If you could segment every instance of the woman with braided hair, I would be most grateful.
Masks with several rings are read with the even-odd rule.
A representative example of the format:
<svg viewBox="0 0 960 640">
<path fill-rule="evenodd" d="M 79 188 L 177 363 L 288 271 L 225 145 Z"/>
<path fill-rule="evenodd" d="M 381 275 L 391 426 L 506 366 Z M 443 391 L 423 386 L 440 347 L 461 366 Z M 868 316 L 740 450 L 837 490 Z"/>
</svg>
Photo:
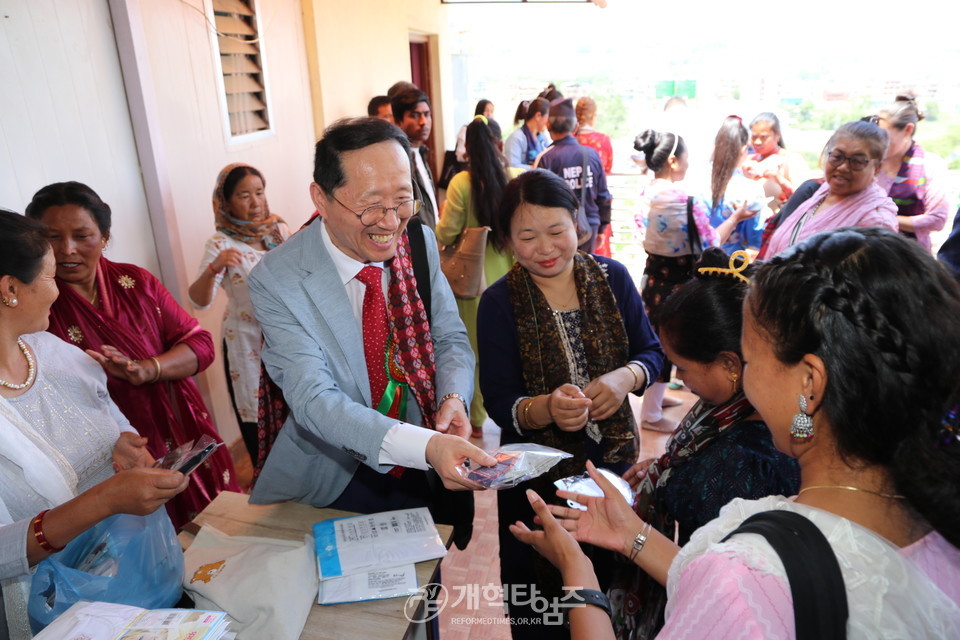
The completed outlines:
<svg viewBox="0 0 960 640">
<path fill-rule="evenodd" d="M 542 532 L 515 525 L 514 534 L 533 545 L 560 568 L 565 584 L 597 584 L 574 540 L 586 541 L 624 553 L 667 588 L 666 624 L 658 638 L 727 638 L 731 629 L 751 631 L 749 637 L 801 638 L 811 620 L 794 610 L 839 580 L 841 589 L 813 617 L 832 612 L 841 623 L 840 630 L 811 637 L 886 638 L 960 638 L 960 437 L 955 413 L 960 396 L 960 286 L 922 247 L 890 230 L 848 227 L 811 237 L 757 268 L 744 307 L 743 348 L 745 393 L 767 423 L 777 448 L 798 460 L 802 480 L 797 496 L 732 501 L 682 548 L 641 521 L 603 477 L 590 470 L 605 492 L 603 499 L 557 492 L 588 506 L 586 512 L 546 506 L 536 493 L 528 496 L 545 527 Z M 813 577 L 821 576 L 816 589 L 797 592 L 782 556 L 761 536 L 735 534 L 745 519 L 764 513 L 798 515 L 824 543 L 830 554 L 802 557 Z M 571 614 L 572 637 L 611 637 L 611 628 L 578 635 L 579 624 L 604 624 L 602 608 L 588 607 Z M 923 308 L 924 323 L 916 323 L 916 310 Z"/>
</svg>

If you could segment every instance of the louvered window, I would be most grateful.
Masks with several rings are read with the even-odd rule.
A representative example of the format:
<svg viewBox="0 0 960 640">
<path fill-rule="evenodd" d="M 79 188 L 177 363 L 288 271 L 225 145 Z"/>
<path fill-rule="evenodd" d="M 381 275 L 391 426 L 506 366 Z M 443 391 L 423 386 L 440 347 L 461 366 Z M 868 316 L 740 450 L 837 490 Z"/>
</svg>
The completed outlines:
<svg viewBox="0 0 960 640">
<path fill-rule="evenodd" d="M 266 101 L 264 77 L 261 58 L 259 34 L 254 6 L 252 0 L 213 0 L 213 3 L 227 109 L 229 115 L 231 135 L 237 136 L 269 129 L 269 118 Z"/>
</svg>

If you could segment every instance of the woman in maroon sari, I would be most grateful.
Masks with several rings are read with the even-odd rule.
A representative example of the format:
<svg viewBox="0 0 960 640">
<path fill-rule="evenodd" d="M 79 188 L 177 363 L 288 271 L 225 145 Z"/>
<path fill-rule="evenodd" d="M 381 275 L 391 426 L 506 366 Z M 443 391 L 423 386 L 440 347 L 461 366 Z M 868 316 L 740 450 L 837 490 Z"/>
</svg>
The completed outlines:
<svg viewBox="0 0 960 640">
<path fill-rule="evenodd" d="M 101 255 L 110 235 L 110 208 L 88 186 L 75 182 L 50 184 L 36 193 L 26 214 L 46 224 L 56 260 L 56 278 L 60 294 L 52 308 L 49 332 L 82 348 L 102 365 L 107 374 L 110 396 L 143 437 L 150 454 L 159 459 L 173 448 L 206 434 L 221 442 L 192 376 L 210 366 L 215 354 L 210 334 L 181 308 L 158 279 L 138 266 L 111 262 Z M 221 490 L 239 490 L 228 448 L 221 447 L 193 473 L 194 482 L 166 506 L 173 521 L 178 528 L 198 514 Z"/>
</svg>

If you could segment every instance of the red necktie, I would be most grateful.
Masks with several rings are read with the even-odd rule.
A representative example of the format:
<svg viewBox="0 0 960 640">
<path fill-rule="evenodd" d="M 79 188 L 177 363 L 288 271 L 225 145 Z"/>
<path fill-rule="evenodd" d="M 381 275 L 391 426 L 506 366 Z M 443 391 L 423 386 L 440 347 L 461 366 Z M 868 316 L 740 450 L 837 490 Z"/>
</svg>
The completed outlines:
<svg viewBox="0 0 960 640">
<path fill-rule="evenodd" d="M 382 289 L 382 267 L 366 266 L 355 277 L 366 286 L 363 300 L 362 313 L 363 342 L 373 408 L 377 408 L 387 386 L 386 357 L 386 349 L 389 332 L 387 317 L 387 311 Z M 398 479 L 403 475 L 405 468 L 401 466 L 396 466 L 388 472 Z"/>
<path fill-rule="evenodd" d="M 388 331 L 387 312 L 382 289 L 382 267 L 365 266 L 355 278 L 366 286 L 363 300 L 362 313 L 363 342 L 373 407 L 377 408 L 387 385 L 387 377 L 385 365 Z"/>
</svg>

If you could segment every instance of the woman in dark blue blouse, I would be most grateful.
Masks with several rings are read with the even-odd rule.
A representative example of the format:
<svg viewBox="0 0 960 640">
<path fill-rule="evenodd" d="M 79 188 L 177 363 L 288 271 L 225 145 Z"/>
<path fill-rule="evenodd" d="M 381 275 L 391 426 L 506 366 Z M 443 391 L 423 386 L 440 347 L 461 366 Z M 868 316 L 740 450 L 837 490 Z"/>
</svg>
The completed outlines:
<svg viewBox="0 0 960 640">
<path fill-rule="evenodd" d="M 487 412 L 502 429 L 502 443 L 535 442 L 574 454 L 538 479 L 498 494 L 502 576 L 511 618 L 542 617 L 532 606 L 521 606 L 519 600 L 531 601 L 531 585 L 547 600 L 560 596 L 559 575 L 545 561 L 536 566 L 534 555 L 508 531 L 508 525 L 522 519 L 532 526 L 525 489 L 532 488 L 544 495 L 552 495 L 551 482 L 562 477 L 581 473 L 587 460 L 622 474 L 636 462 L 639 452 L 637 427 L 626 395 L 631 392 L 642 393 L 660 370 L 664 354 L 645 314 L 639 293 L 624 266 L 613 260 L 578 252 L 575 219 L 578 207 L 576 196 L 564 180 L 549 171 L 533 170 L 519 176 L 508 184 L 492 232 L 513 250 L 518 261 L 509 273 L 484 292 L 478 311 L 478 351 L 480 359 L 480 384 Z M 555 639 L 560 628 L 520 621 L 516 634 L 526 639 L 537 637 L 538 630 Z M 523 588 L 527 595 L 513 598 L 509 590 Z"/>
<path fill-rule="evenodd" d="M 770 495 L 794 495 L 799 487 L 799 470 L 795 460 L 775 450 L 769 431 L 742 391 L 743 361 L 740 344 L 743 300 L 747 291 L 749 270 L 744 252 L 738 250 L 731 258 L 719 248 L 706 249 L 694 271 L 695 278 L 682 286 L 655 311 L 662 346 L 670 360 L 677 365 L 677 374 L 699 399 L 667 442 L 665 455 L 638 463 L 624 476 L 637 491 L 634 507 L 641 518 L 668 536 L 684 546 L 694 531 L 718 516 L 720 509 L 734 498 L 756 499 Z M 614 609 L 614 623 L 618 638 L 652 638 L 662 625 L 666 591 L 645 573 L 631 566 L 615 578 L 610 594 Z"/>
</svg>

